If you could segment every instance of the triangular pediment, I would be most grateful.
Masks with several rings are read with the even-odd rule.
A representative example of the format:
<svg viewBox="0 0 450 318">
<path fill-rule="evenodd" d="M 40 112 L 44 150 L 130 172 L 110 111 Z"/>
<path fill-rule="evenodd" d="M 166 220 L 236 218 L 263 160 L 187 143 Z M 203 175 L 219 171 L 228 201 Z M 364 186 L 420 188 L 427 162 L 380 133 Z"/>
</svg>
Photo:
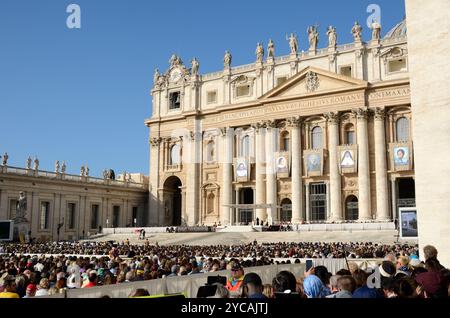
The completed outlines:
<svg viewBox="0 0 450 318">
<path fill-rule="evenodd" d="M 334 73 L 317 68 L 308 66 L 304 69 L 289 79 L 284 83 L 274 88 L 259 98 L 262 99 L 268 99 L 282 97 L 286 97 L 319 94 L 317 93 L 336 92 L 342 90 L 365 88 L 369 84 L 365 81 Z"/>
</svg>

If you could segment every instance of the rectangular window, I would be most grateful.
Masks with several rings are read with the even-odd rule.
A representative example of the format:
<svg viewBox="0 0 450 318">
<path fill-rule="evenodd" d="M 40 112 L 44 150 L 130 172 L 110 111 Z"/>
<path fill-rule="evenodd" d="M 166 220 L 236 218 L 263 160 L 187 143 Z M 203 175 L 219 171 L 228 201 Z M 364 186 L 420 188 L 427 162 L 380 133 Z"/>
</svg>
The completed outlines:
<svg viewBox="0 0 450 318">
<path fill-rule="evenodd" d="M 113 206 L 113 226 L 114 228 L 119 227 L 120 221 L 120 206 Z"/>
<path fill-rule="evenodd" d="M 12 219 L 16 217 L 17 205 L 18 201 L 14 199 L 11 199 L 10 202 L 10 209 L 9 207 L 10 218 Z"/>
<path fill-rule="evenodd" d="M 41 230 L 45 230 L 49 228 L 49 218 L 50 206 L 50 202 L 43 201 L 40 205 L 40 220 L 39 229 Z"/>
<path fill-rule="evenodd" d="M 181 104 L 180 99 L 180 92 L 173 92 L 169 94 L 169 109 L 171 110 L 176 109 L 180 109 Z"/>
<path fill-rule="evenodd" d="M 91 207 L 91 229 L 97 229 L 98 225 L 99 217 L 99 205 L 97 204 L 93 204 Z"/>
<path fill-rule="evenodd" d="M 236 95 L 237 97 L 248 96 L 250 95 L 250 85 L 246 85 L 242 86 L 238 86 L 236 89 Z"/>
<path fill-rule="evenodd" d="M 345 76 L 352 77 L 352 67 L 350 66 L 344 66 L 340 68 L 340 74 Z"/>
<path fill-rule="evenodd" d="M 407 71 L 406 60 L 407 59 L 398 59 L 400 60 L 395 60 L 389 61 L 388 66 L 388 70 L 390 73 L 395 72 L 402 72 Z"/>
<path fill-rule="evenodd" d="M 217 91 L 211 91 L 207 92 L 207 104 L 210 104 L 217 103 Z"/>
<path fill-rule="evenodd" d="M 73 229 L 75 228 L 76 212 L 76 204 L 74 203 L 68 203 L 68 223 L 68 229 Z"/>
<path fill-rule="evenodd" d="M 326 221 L 326 185 L 323 183 L 316 184 L 310 184 L 310 205 L 311 221 Z"/>
<path fill-rule="evenodd" d="M 276 78 L 276 86 L 282 85 L 282 84 L 286 82 L 288 78 L 286 77 L 288 76 L 282 76 L 284 77 L 280 77 Z"/>
</svg>

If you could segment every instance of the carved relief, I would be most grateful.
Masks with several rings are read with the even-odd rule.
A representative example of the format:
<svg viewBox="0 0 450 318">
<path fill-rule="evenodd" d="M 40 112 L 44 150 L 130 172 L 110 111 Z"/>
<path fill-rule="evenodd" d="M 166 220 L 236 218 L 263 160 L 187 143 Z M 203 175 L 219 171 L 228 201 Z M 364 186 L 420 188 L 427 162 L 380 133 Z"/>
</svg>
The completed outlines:
<svg viewBox="0 0 450 318">
<path fill-rule="evenodd" d="M 306 74 L 306 88 L 308 92 L 312 92 L 316 91 L 319 87 L 320 83 L 317 73 L 311 71 Z"/>
</svg>

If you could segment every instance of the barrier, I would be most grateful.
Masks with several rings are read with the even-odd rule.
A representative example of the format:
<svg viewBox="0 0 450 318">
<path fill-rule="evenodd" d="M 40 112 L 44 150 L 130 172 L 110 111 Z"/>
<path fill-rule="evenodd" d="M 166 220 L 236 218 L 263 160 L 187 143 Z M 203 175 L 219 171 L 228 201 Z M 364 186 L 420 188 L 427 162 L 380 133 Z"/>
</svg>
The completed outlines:
<svg viewBox="0 0 450 318">
<path fill-rule="evenodd" d="M 114 285 L 102 286 L 85 289 L 67 289 L 65 297 L 70 298 L 98 298 L 107 295 L 113 298 L 126 298 L 130 295 L 132 291 L 138 288 L 144 288 L 148 290 L 151 295 L 174 294 L 184 293 L 189 298 L 195 298 L 199 287 L 206 284 L 208 276 L 223 276 L 230 277 L 230 270 L 182 276 L 167 277 L 160 279 L 144 281 L 124 283 Z M 300 264 L 290 264 L 274 265 L 254 267 L 244 269 L 245 273 L 253 272 L 258 274 L 261 278 L 264 284 L 271 284 L 273 279 L 280 270 L 288 270 L 293 272 L 296 277 L 301 277 L 305 270 L 305 263 Z M 56 294 L 49 296 L 45 296 L 45 298 L 62 298 L 65 294 Z"/>
</svg>

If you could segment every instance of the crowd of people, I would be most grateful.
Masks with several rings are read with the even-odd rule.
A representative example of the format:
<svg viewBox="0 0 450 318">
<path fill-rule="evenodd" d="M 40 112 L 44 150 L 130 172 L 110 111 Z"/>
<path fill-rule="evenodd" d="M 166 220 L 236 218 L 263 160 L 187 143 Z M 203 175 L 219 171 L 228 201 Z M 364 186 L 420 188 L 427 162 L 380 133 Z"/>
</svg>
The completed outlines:
<svg viewBox="0 0 450 318">
<path fill-rule="evenodd" d="M 133 245 L 128 240 L 117 244 L 113 242 L 66 242 L 34 244 L 20 244 L 6 243 L 0 245 L 0 297 L 29 297 L 59 293 L 68 288 L 85 288 L 170 277 L 220 271 L 227 269 L 231 270 L 232 276 L 225 286 L 217 286 L 217 293 L 224 295 L 224 288 L 233 295 L 241 296 L 243 292 L 241 285 L 245 280 L 244 269 L 250 267 L 275 264 L 277 258 L 287 259 L 283 263 L 300 262 L 300 258 L 341 258 L 345 256 L 351 258 L 387 258 L 393 264 L 402 261 L 402 266 L 397 268 L 410 278 L 414 271 L 411 266 L 418 262 L 418 246 L 405 244 L 393 245 L 386 245 L 371 243 L 267 243 L 259 244 L 255 240 L 252 244 L 204 246 L 172 245 L 168 246 L 150 245 L 147 239 L 143 245 Z M 298 291 L 301 285 L 305 289 L 303 294 L 308 296 L 309 276 L 318 276 L 331 292 L 331 282 L 335 282 L 335 291 L 338 286 L 338 281 L 322 269 L 317 267 L 305 273 L 305 281 L 300 285 L 296 282 L 297 287 L 289 286 L 291 291 Z M 272 287 L 274 292 L 280 289 L 277 284 L 285 285 L 287 280 L 292 279 L 291 275 L 276 278 Z M 381 273 L 398 276 L 398 272 L 384 263 L 380 269 Z M 436 267 L 434 261 L 427 261 L 422 270 L 431 271 Z M 348 280 L 355 272 L 363 278 L 363 271 L 355 271 L 349 275 L 345 271 L 338 274 Z M 321 288 L 316 280 L 311 284 L 317 288 Z"/>
<path fill-rule="evenodd" d="M 157 255 L 164 257 L 194 257 L 258 258 L 341 258 L 345 256 L 351 258 L 381 258 L 390 253 L 402 253 L 408 256 L 413 254 L 418 255 L 418 245 L 401 244 L 389 245 L 370 242 L 353 242 L 349 243 L 337 242 L 297 242 L 259 243 L 255 241 L 249 244 L 227 245 L 175 245 L 161 246 L 157 243 L 152 246 L 147 238 L 143 244 L 133 245 L 127 240 L 117 243 L 111 241 L 103 242 L 61 242 L 26 244 L 0 244 L 0 253 L 31 254 L 57 254 L 72 255 L 121 256 L 127 257 Z"/>
</svg>

